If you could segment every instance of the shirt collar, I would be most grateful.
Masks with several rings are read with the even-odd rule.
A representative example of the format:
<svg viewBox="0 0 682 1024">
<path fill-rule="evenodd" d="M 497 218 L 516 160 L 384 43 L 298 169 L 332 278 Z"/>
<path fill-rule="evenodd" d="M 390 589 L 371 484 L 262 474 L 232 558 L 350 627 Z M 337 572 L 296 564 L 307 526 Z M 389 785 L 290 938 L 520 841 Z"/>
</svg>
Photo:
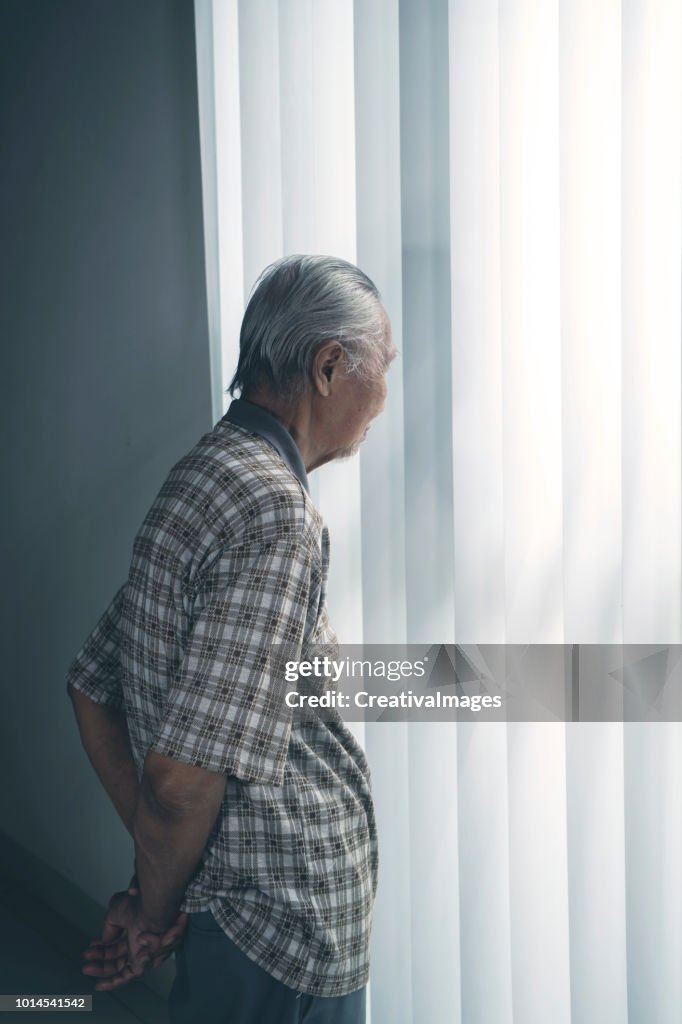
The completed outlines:
<svg viewBox="0 0 682 1024">
<path fill-rule="evenodd" d="M 293 474 L 297 477 L 306 490 L 310 491 L 305 467 L 301 453 L 293 438 L 279 420 L 263 408 L 245 399 L 235 399 L 231 403 L 223 419 L 261 437 L 271 445 L 279 454 Z"/>
</svg>

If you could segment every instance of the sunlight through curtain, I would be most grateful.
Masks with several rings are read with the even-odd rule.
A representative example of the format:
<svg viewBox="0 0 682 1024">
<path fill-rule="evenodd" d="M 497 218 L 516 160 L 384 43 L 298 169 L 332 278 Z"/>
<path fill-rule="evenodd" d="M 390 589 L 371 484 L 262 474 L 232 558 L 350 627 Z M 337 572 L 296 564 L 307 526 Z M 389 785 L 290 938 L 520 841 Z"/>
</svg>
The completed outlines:
<svg viewBox="0 0 682 1024">
<path fill-rule="evenodd" d="M 332 532 L 329 612 L 342 642 L 664 644 L 682 643 L 682 427 L 680 319 L 682 259 L 681 10 L 675 0 L 195 0 L 207 273 L 215 418 L 224 411 L 245 300 L 264 265 L 289 252 L 327 252 L 358 262 L 381 289 L 401 357 L 389 370 L 389 400 L 357 459 L 314 473 L 314 497 Z M 371 1017 L 378 1024 L 680 1024 L 682 999 L 682 725 L 478 723 L 369 725 L 359 730 L 371 759 L 381 845 L 381 878 L 374 930 Z"/>
</svg>

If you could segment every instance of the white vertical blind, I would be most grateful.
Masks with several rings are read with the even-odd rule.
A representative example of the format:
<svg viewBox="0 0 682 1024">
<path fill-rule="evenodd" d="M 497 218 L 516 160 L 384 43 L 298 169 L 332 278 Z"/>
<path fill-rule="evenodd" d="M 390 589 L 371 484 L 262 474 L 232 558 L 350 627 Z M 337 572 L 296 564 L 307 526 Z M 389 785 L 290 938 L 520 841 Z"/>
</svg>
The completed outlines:
<svg viewBox="0 0 682 1024">
<path fill-rule="evenodd" d="M 650 1020 L 667 1024 L 679 1021 L 682 1002 L 682 975 L 680 971 L 682 952 L 682 930 L 680 910 L 682 903 L 682 788 L 679 784 L 682 770 L 682 730 L 679 723 L 638 723 L 625 725 L 625 839 L 626 909 L 629 1019 L 638 1023 Z"/>
<path fill-rule="evenodd" d="M 282 209 L 284 250 L 288 253 L 316 251 L 314 206 L 312 200 L 315 190 L 316 163 L 315 156 L 316 134 L 314 78 L 312 0 L 298 0 L 298 2 L 279 5 L 280 45 L 280 83 L 282 195 L 286 198 Z M 274 187 L 280 187 L 280 182 L 272 182 Z"/>
<path fill-rule="evenodd" d="M 500 154 L 500 233 L 504 516 L 505 522 L 505 600 L 506 640 L 513 643 L 564 640 L 562 538 L 562 428 L 559 215 L 559 128 L 558 3 L 540 0 L 504 0 L 499 4 Z M 570 1021 L 566 839 L 565 726 L 514 723 L 508 727 L 509 868 L 513 1019 L 538 1024 L 550 1018 L 563 1024 Z"/>
<path fill-rule="evenodd" d="M 618 723 L 582 723 L 568 725 L 566 740 L 568 879 L 569 896 L 572 1024 L 590 1024 L 595 1020 L 613 1024 L 628 1020 L 625 903 L 623 725 Z"/>
<path fill-rule="evenodd" d="M 195 4 L 195 25 L 201 161 L 204 224 L 205 264 L 210 355 L 212 413 L 215 421 L 221 416 L 223 411 L 222 378 L 222 336 L 220 312 L 221 305 L 220 298 L 219 263 L 217 155 L 213 17 L 213 5 L 211 0 L 198 0 Z"/>
<path fill-rule="evenodd" d="M 461 996 L 460 977 L 460 926 L 458 872 L 458 814 L 457 767 L 458 745 L 456 728 L 450 723 L 439 729 L 428 723 L 410 723 L 408 727 L 408 777 L 410 893 L 412 1012 L 411 1021 L 428 1020 L 445 1020 L 459 1024 Z M 381 840 L 384 844 L 392 842 L 392 831 L 391 827 Z M 381 1007 L 377 1005 L 375 1018 L 384 1019 Z"/>
<path fill-rule="evenodd" d="M 510 904 L 512 964 L 513 1019 L 528 1024 L 541 1024 L 549 1019 L 558 1024 L 571 1024 L 571 1006 L 568 902 L 565 726 L 561 723 L 511 723 L 508 728 Z"/>
<path fill-rule="evenodd" d="M 389 373 L 389 399 L 359 458 L 313 474 L 314 494 L 333 536 L 329 610 L 341 640 L 486 643 L 680 643 L 682 628 L 682 421 L 680 331 L 682 248 L 681 32 L 679 0 L 292 0 L 196 0 L 208 288 L 213 338 L 222 335 L 222 372 L 215 343 L 212 372 L 226 384 L 234 368 L 244 298 L 264 265 L 289 252 L 332 252 L 363 266 L 382 291 L 402 358 Z M 671 1024 L 682 1015 L 682 848 L 681 725 L 376 725 L 363 732 L 373 772 L 381 845 L 381 879 L 373 937 L 372 1014 L 375 1023 L 512 1024 Z"/>
<path fill-rule="evenodd" d="M 452 519 L 451 394 L 450 381 L 451 351 L 449 189 L 448 166 L 448 69 L 447 0 L 400 0 L 400 66 L 402 273 L 403 298 L 402 337 L 403 354 L 407 604 L 407 637 L 410 643 L 448 642 L 454 640 L 454 568 Z"/>
<path fill-rule="evenodd" d="M 213 103 L 216 125 L 221 127 L 215 133 L 215 175 L 217 186 L 215 209 L 205 208 L 205 223 L 208 216 L 215 216 L 218 230 L 217 263 L 220 300 L 221 364 L 221 391 L 228 386 L 237 361 L 239 329 L 243 312 L 244 271 L 243 254 L 241 150 L 241 123 L 239 75 L 238 16 L 237 0 L 224 0 L 211 4 L 211 23 L 213 34 L 213 76 L 214 88 Z M 200 10 L 208 0 L 200 0 Z"/>
<path fill-rule="evenodd" d="M 384 0 L 370 5 L 360 0 L 354 6 L 355 130 L 356 162 L 364 171 L 356 176 L 357 232 L 357 262 L 378 285 L 390 316 L 396 345 L 401 345 L 402 323 L 400 127 L 399 28 L 398 0 Z M 381 884 L 376 901 L 373 936 L 371 997 L 375 1021 L 389 1020 L 395 1024 L 411 1024 L 413 999 L 412 964 L 414 948 L 411 924 L 411 896 L 410 823 L 403 810 L 410 783 L 408 724 L 396 723 L 389 730 L 382 724 L 367 724 L 365 731 L 366 750 L 373 767 L 374 786 L 385 795 L 376 808 L 378 829 L 381 836 Z M 366 643 L 382 643 L 405 634 L 406 608 L 403 410 L 403 360 L 393 362 L 387 378 L 388 394 L 383 415 L 374 421 L 360 457 L 362 550 L 363 632 Z"/>
<path fill-rule="evenodd" d="M 514 643 L 563 642 L 561 365 L 559 285 L 559 204 L 558 53 L 557 3 L 545 0 L 500 0 L 500 191 L 503 456 L 506 640 Z"/>
<path fill-rule="evenodd" d="M 681 487 L 680 327 L 681 275 L 681 120 L 680 116 L 681 14 L 677 0 L 623 0 L 622 19 L 622 268 L 623 318 L 622 341 L 623 379 L 623 597 L 624 637 L 631 642 L 680 643 Z M 682 959 L 682 837 L 679 777 L 682 763 L 680 724 L 626 725 L 625 730 L 625 853 L 628 954 L 628 998 L 631 1021 L 657 1020 L 669 1024 L 680 1018 L 682 995 L 679 966 Z"/>
<path fill-rule="evenodd" d="M 499 17 L 497 0 L 449 1 L 449 117 L 452 358 L 452 461 L 454 504 L 455 617 L 459 642 L 473 642 L 485 636 L 487 643 L 505 642 L 505 548 L 504 544 L 500 239 L 500 132 Z M 512 1019 L 512 986 L 507 733 L 505 727 L 462 722 L 458 727 L 458 755 L 461 1020 L 507 1021 Z"/>
<path fill-rule="evenodd" d="M 484 636 L 487 643 L 505 643 L 505 531 L 503 493 L 502 351 L 500 241 L 500 123 L 499 20 L 497 0 L 450 0 L 449 37 L 449 90 L 452 361 L 452 413 L 456 619 L 458 639 L 467 643 Z"/>
<path fill-rule="evenodd" d="M 401 218 L 402 222 L 402 323 L 405 481 L 406 633 L 409 642 L 454 641 L 454 560 L 452 522 L 451 346 L 448 121 L 448 65 L 447 0 L 401 0 L 399 5 Z M 412 1020 L 457 1020 L 460 1003 L 458 854 L 457 729 L 451 724 L 439 729 L 423 724 L 408 724 L 409 859 L 412 878 L 422 879 L 422 885 L 410 885 Z M 450 880 L 446 888 L 437 881 L 447 872 Z M 391 844 L 391 829 L 382 841 Z"/>
<path fill-rule="evenodd" d="M 458 728 L 459 865 L 461 942 L 460 946 L 461 996 L 461 1024 L 473 1021 L 505 1022 L 513 1020 L 511 944 L 507 751 L 507 733 L 503 724 L 491 724 L 487 727 L 466 723 Z"/>
<path fill-rule="evenodd" d="M 596 4 L 582 0 L 559 4 L 561 285 L 563 469 L 564 619 L 566 640 L 605 644 L 622 642 L 621 337 L 621 0 Z M 599 1020 L 609 1024 L 627 1020 L 623 760 L 623 725 L 606 724 L 567 725 L 566 748 L 568 875 L 572 1020 L 577 1024 Z"/>
<path fill-rule="evenodd" d="M 240 62 L 240 109 L 244 128 L 241 134 L 243 238 L 243 277 L 246 301 L 254 282 L 266 265 L 283 256 L 282 154 L 280 104 L 280 57 L 279 0 L 251 0 L 239 6 L 239 53 L 250 56 Z"/>
<path fill-rule="evenodd" d="M 563 474 L 564 615 L 565 640 L 586 643 L 622 642 L 621 354 L 621 21 L 620 0 L 595 4 L 589 0 L 563 0 L 559 10 L 560 166 L 560 257 L 561 287 Z"/>
<path fill-rule="evenodd" d="M 679 0 L 623 0 L 622 220 L 623 502 L 623 585 L 624 637 L 630 642 L 680 642 L 682 590 L 680 586 L 681 544 L 681 368 L 680 317 L 682 268 L 680 66 L 681 14 Z"/>
</svg>

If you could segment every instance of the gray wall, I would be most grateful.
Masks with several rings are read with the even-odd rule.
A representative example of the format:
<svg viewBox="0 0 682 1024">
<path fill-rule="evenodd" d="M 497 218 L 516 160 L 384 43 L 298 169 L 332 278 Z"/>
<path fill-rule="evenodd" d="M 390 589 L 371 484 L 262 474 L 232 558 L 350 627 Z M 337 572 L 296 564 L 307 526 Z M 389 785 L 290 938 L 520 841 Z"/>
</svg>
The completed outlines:
<svg viewBox="0 0 682 1024">
<path fill-rule="evenodd" d="M 69 662 L 127 572 L 134 532 L 170 466 L 211 423 L 208 334 L 205 293 L 193 6 L 189 0 L 4 0 L 0 5 L 0 75 L 2 94 L 1 320 L 4 514 L 3 547 L 0 830 L 100 902 L 127 881 L 132 859 L 131 843 L 103 794 L 81 748 L 63 677 Z"/>
</svg>

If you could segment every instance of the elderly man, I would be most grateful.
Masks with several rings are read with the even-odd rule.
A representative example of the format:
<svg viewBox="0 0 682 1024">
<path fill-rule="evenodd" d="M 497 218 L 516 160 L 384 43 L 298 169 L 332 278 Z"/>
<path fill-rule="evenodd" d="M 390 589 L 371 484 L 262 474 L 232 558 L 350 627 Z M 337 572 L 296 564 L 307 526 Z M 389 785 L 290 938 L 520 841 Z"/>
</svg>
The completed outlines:
<svg viewBox="0 0 682 1024">
<path fill-rule="evenodd" d="M 85 750 L 135 843 L 135 876 L 129 890 L 113 896 L 102 937 L 92 943 L 84 971 L 97 978 L 97 989 L 119 986 L 176 950 L 177 972 L 169 1003 L 171 1024 L 358 1023 L 364 1020 L 369 939 L 377 869 L 376 835 L 367 762 L 360 747 L 340 720 L 291 721 L 270 675 L 272 644 L 293 644 L 303 659 L 314 645 L 336 642 L 325 608 L 330 538 L 308 494 L 307 473 L 329 461 L 354 454 L 386 398 L 385 374 L 394 352 L 389 322 L 374 284 L 355 266 L 329 257 L 293 256 L 266 269 L 250 298 L 241 329 L 239 362 L 229 393 L 240 392 L 223 418 L 172 469 L 137 534 L 128 579 L 70 667 L 68 683 Z"/>
</svg>

